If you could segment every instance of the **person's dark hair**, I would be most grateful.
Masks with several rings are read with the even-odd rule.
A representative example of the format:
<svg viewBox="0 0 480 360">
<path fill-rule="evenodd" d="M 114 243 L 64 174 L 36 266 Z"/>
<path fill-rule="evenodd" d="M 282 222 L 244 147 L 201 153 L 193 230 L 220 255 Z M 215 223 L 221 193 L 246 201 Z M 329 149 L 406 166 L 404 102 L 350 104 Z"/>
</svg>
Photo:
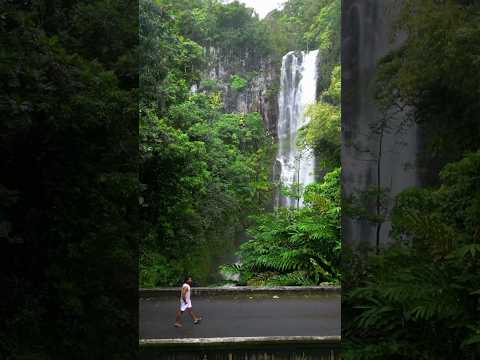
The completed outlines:
<svg viewBox="0 0 480 360">
<path fill-rule="evenodd" d="M 191 280 L 191 276 L 185 276 L 184 281 L 185 284 L 190 278 Z"/>
</svg>

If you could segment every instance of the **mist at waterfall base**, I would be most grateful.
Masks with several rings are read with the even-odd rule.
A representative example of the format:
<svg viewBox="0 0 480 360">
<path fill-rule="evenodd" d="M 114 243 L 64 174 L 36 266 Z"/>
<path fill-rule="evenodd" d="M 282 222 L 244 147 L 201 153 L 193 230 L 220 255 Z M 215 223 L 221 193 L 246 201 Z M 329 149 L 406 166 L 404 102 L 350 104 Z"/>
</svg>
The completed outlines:
<svg viewBox="0 0 480 360">
<path fill-rule="evenodd" d="M 278 152 L 276 160 L 274 175 L 275 181 L 283 187 L 291 188 L 293 184 L 303 187 L 315 182 L 315 158 L 312 150 L 308 148 L 300 149 L 297 145 L 297 135 L 300 129 L 308 124 L 311 119 L 305 115 L 306 108 L 316 102 L 317 78 L 317 66 L 319 51 L 315 50 L 310 52 L 300 51 L 293 51 L 286 54 L 282 61 L 279 100 L 278 137 Z M 279 190 L 275 200 L 275 207 L 302 207 L 304 200 L 285 196 Z"/>
</svg>

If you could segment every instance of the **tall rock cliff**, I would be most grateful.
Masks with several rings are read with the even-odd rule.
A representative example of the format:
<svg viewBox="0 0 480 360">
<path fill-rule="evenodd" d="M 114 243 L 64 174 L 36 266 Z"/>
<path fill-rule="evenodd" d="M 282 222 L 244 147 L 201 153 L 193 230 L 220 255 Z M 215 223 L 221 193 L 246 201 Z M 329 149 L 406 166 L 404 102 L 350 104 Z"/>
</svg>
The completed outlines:
<svg viewBox="0 0 480 360">
<path fill-rule="evenodd" d="M 277 137 L 278 98 L 280 67 L 281 63 L 273 58 L 261 57 L 251 54 L 247 50 L 240 55 L 228 50 L 213 47 L 205 48 L 205 56 L 207 63 L 202 72 L 201 79 L 197 84 L 194 90 L 199 91 L 217 90 L 223 94 L 225 111 L 237 113 L 259 112 L 262 116 L 269 131 L 272 136 Z"/>
<path fill-rule="evenodd" d="M 342 143 L 343 197 L 348 200 L 360 198 L 371 218 L 344 215 L 342 226 L 344 243 L 358 247 L 364 245 L 370 246 L 383 245 L 389 242 L 389 234 L 391 227 L 388 217 L 395 195 L 409 187 L 420 185 L 419 169 L 417 167 L 417 160 L 421 139 L 420 130 L 408 120 L 407 112 L 391 109 L 387 112 L 381 111 L 373 96 L 375 77 L 379 60 L 402 43 L 390 43 L 390 36 L 399 2 L 394 0 L 343 0 L 342 15 Z M 374 217 L 386 217 L 385 222 L 375 223 Z"/>
</svg>

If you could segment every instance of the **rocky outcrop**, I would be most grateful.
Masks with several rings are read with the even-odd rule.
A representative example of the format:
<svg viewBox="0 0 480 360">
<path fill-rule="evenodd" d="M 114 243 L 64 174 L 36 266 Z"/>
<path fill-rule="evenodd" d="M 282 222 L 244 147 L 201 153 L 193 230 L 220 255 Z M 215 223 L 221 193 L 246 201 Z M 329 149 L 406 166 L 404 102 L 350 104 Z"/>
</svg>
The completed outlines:
<svg viewBox="0 0 480 360">
<path fill-rule="evenodd" d="M 418 129 L 413 123 L 409 123 L 406 111 L 397 113 L 392 108 L 388 113 L 380 111 L 373 97 L 374 80 L 379 60 L 400 44 L 401 40 L 392 44 L 389 40 L 399 2 L 394 0 L 343 0 L 342 9 L 342 143 L 343 195 L 345 199 L 349 199 L 354 195 L 371 193 L 372 197 L 364 203 L 370 214 L 388 214 L 393 204 L 393 198 L 400 192 L 409 187 L 420 185 L 419 172 L 417 161 L 421 137 Z M 388 219 L 379 226 L 370 220 L 355 219 L 344 215 L 342 226 L 344 244 L 355 246 L 385 244 L 389 242 L 390 223 Z M 379 205 L 374 193 L 380 188 L 387 196 Z"/>
<path fill-rule="evenodd" d="M 197 91 L 217 90 L 223 94 L 225 111 L 238 113 L 257 112 L 261 114 L 270 133 L 276 138 L 277 132 L 278 102 L 278 94 L 280 70 L 279 62 L 271 58 L 259 57 L 246 51 L 240 56 L 228 50 L 211 47 L 205 49 L 207 62 L 201 76 L 202 80 L 197 83 Z M 246 81 L 246 87 L 236 88 L 232 84 L 232 76 L 237 76 Z"/>
</svg>

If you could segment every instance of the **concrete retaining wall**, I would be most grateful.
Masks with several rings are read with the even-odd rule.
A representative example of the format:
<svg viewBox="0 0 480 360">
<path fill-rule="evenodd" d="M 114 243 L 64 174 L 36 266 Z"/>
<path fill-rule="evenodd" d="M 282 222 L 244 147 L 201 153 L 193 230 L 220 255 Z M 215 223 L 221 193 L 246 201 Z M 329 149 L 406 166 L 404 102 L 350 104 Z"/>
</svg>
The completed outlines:
<svg viewBox="0 0 480 360">
<path fill-rule="evenodd" d="M 288 295 L 319 295 L 323 293 L 334 293 L 339 294 L 341 291 L 341 287 L 335 286 L 296 287 L 292 286 L 288 287 L 246 287 L 192 287 L 192 294 L 196 296 L 217 296 L 224 295 L 228 296 L 249 295 L 273 295 L 277 294 Z M 181 287 L 177 288 L 163 288 L 141 289 L 139 290 L 140 298 L 171 296 L 178 296 Z"/>
<path fill-rule="evenodd" d="M 250 360 L 335 360 L 340 359 L 340 337 L 332 336 L 330 337 L 268 337 L 246 338 L 221 338 L 199 339 L 164 339 L 140 340 L 140 346 L 141 360 Z"/>
</svg>

